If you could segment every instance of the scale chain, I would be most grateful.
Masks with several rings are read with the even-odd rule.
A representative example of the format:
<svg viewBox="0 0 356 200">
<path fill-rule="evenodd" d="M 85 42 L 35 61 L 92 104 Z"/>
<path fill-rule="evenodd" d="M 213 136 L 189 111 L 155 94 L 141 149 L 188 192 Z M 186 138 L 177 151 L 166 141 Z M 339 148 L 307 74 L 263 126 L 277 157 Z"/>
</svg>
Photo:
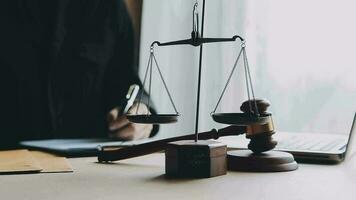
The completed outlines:
<svg viewBox="0 0 356 200">
<path fill-rule="evenodd" d="M 221 101 L 223 96 L 224 96 L 226 90 L 229 84 L 233 74 L 234 74 L 235 69 L 237 68 L 238 62 L 240 59 L 241 55 L 243 51 L 242 47 L 241 49 L 236 60 L 234 64 L 234 66 L 230 74 L 226 84 L 225 84 L 222 94 L 221 94 L 217 103 L 215 107 L 215 108 L 212 113 L 215 113 Z"/>
<path fill-rule="evenodd" d="M 139 99 L 139 103 L 136 109 L 136 116 L 138 113 L 138 109 L 139 111 L 140 104 L 142 100 L 142 97 L 144 92 L 144 88 L 146 81 L 148 73 L 148 71 L 150 67 L 150 65 L 152 58 L 151 54 L 150 54 L 146 69 L 143 83 L 142 85 L 143 87 L 141 91 Z M 149 107 L 148 108 L 149 110 Z"/>
<path fill-rule="evenodd" d="M 251 87 L 251 91 L 254 103 L 255 113 L 256 114 L 259 116 L 259 112 L 257 107 L 257 103 L 255 97 L 254 89 L 251 76 L 248 60 L 246 50 L 246 48 L 244 48 L 243 51 L 245 61 L 248 75 L 249 79 L 250 87 Z"/>
<path fill-rule="evenodd" d="M 243 54 L 243 58 L 244 70 L 245 76 L 246 86 L 248 98 L 249 107 L 251 114 L 252 112 L 252 107 L 250 94 L 250 90 L 248 77 L 247 70 L 245 55 L 245 51 L 244 50 L 245 46 L 242 47 Z"/>
<path fill-rule="evenodd" d="M 151 97 L 151 93 L 152 77 L 152 67 L 153 61 L 152 63 L 152 58 L 151 58 L 150 67 L 150 72 L 149 83 L 149 87 L 148 102 L 148 108 L 150 108 Z M 152 57 L 154 54 L 153 55 L 153 50 L 151 50 L 150 57 Z"/>
<path fill-rule="evenodd" d="M 152 56 L 157 68 L 161 79 L 163 83 L 168 95 L 172 105 L 176 113 L 177 115 L 178 113 L 178 112 L 175 105 L 171 95 L 169 91 L 166 83 L 164 79 L 161 71 L 155 56 L 153 53 Z M 152 66 L 151 67 L 152 69 Z"/>
</svg>

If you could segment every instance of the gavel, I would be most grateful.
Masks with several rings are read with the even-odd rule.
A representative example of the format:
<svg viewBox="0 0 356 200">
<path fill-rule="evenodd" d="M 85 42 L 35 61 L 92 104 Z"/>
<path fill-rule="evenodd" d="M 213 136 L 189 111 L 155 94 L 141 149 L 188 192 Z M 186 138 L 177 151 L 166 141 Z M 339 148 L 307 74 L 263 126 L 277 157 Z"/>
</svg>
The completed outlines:
<svg viewBox="0 0 356 200">
<path fill-rule="evenodd" d="M 267 108 L 271 105 L 268 101 L 264 99 L 256 99 L 254 100 L 246 101 L 241 105 L 240 110 L 247 114 L 253 114 L 254 110 L 250 109 L 251 103 L 256 103 L 257 110 L 259 115 L 266 117 L 268 117 L 267 123 L 259 124 L 257 123 L 246 126 L 246 138 L 251 139 L 248 145 L 248 149 L 249 149 L 255 153 L 260 153 L 274 149 L 277 144 L 277 141 L 273 140 L 272 135 L 275 134 L 275 130 L 273 121 L 272 114 L 267 112 Z"/>
<path fill-rule="evenodd" d="M 265 116 L 269 117 L 268 123 L 260 124 L 257 123 L 245 126 L 236 125 L 232 125 L 221 129 L 213 129 L 207 132 L 203 132 L 199 133 L 199 140 L 217 139 L 223 136 L 241 135 L 246 133 L 246 138 L 251 139 L 247 147 L 256 154 L 271 150 L 277 145 L 277 142 L 272 139 L 272 136 L 275 132 L 272 118 L 272 114 L 267 112 L 267 109 L 270 105 L 268 101 L 260 99 L 245 101 L 240 108 L 242 112 L 247 113 L 251 112 L 250 106 L 252 101 L 256 104 L 259 114 Z M 99 147 L 98 158 L 98 162 L 108 162 L 121 160 L 145 155 L 161 151 L 165 149 L 167 144 L 171 142 L 183 140 L 194 140 L 196 134 L 189 134 L 187 135 L 179 136 L 145 143 L 128 147 Z"/>
</svg>

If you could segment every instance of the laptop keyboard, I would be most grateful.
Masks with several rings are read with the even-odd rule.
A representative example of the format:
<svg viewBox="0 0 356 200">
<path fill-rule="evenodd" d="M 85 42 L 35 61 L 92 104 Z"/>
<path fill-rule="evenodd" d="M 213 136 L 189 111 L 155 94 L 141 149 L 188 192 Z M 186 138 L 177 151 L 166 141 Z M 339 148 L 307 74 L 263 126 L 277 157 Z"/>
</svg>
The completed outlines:
<svg viewBox="0 0 356 200">
<path fill-rule="evenodd" d="M 335 138 L 330 138 L 320 139 L 319 137 L 317 141 L 316 138 L 309 138 L 294 136 L 292 136 L 287 139 L 279 141 L 277 147 L 279 149 L 298 150 L 319 151 L 325 151 L 340 150 L 345 147 L 346 143 L 345 139 Z"/>
</svg>

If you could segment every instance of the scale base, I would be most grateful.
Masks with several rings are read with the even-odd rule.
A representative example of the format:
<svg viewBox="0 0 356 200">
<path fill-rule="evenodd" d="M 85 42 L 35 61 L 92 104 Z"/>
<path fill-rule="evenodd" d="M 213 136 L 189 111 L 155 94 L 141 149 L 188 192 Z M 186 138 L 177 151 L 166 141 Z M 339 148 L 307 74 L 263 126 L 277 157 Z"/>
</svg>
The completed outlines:
<svg viewBox="0 0 356 200">
<path fill-rule="evenodd" d="M 196 142 L 192 140 L 183 140 L 185 141 L 180 141 L 168 143 L 166 150 L 166 174 L 168 177 L 183 178 L 206 178 L 218 176 L 226 174 L 227 170 L 226 162 L 226 158 L 227 146 L 224 144 L 218 142 L 207 140 L 198 141 Z"/>
<path fill-rule="evenodd" d="M 297 169 L 298 165 L 294 159 L 293 155 L 289 153 L 277 151 L 270 151 L 258 154 L 255 154 L 249 150 L 236 150 L 227 152 L 228 170 L 235 171 L 261 172 L 277 172 L 292 171 Z"/>
</svg>

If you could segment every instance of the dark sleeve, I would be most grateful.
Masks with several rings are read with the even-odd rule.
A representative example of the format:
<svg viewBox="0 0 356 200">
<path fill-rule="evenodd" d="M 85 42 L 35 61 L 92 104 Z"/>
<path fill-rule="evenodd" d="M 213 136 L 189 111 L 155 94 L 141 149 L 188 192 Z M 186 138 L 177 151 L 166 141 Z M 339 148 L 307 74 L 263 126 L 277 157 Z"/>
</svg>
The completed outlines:
<svg viewBox="0 0 356 200">
<path fill-rule="evenodd" d="M 138 84 L 142 90 L 143 88 L 142 84 L 138 75 L 138 67 L 134 63 L 134 54 L 135 50 L 134 33 L 131 18 L 130 18 L 125 5 L 122 1 L 109 1 L 113 4 L 112 8 L 117 8 L 112 10 L 108 16 L 109 17 L 108 21 L 112 20 L 111 28 L 112 28 L 115 35 L 114 40 L 114 49 L 107 67 L 107 69 L 104 75 L 104 84 L 103 86 L 105 107 L 108 111 L 122 103 L 125 99 L 126 92 L 131 84 Z M 142 96 L 142 103 L 148 104 L 148 98 L 145 91 Z M 158 126 L 154 126 L 151 137 L 155 135 L 158 131 Z M 150 109 L 152 113 L 156 112 L 152 109 Z"/>
</svg>

